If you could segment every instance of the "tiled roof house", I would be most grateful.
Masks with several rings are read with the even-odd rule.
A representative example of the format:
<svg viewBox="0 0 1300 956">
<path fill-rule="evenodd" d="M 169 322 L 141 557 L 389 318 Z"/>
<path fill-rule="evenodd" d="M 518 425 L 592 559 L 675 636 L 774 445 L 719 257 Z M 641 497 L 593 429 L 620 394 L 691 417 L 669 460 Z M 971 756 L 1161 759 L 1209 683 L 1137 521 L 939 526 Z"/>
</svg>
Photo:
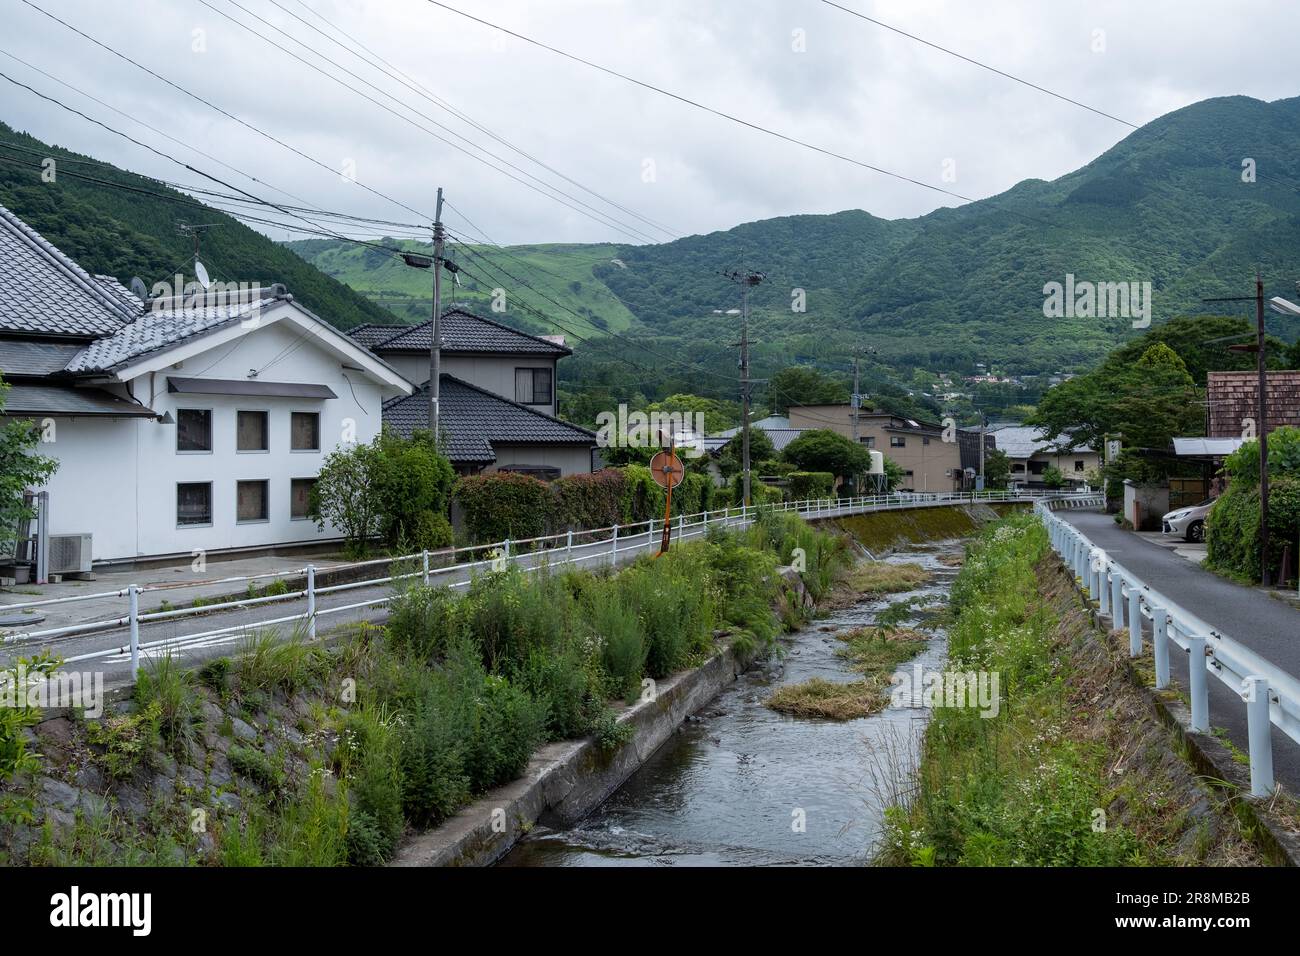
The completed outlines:
<svg viewBox="0 0 1300 956">
<path fill-rule="evenodd" d="M 564 421 L 556 416 L 555 384 L 557 360 L 572 353 L 568 347 L 550 339 L 531 335 L 455 306 L 444 311 L 441 318 L 440 426 L 449 458 L 460 473 L 518 471 L 548 478 L 591 471 L 596 440 L 595 433 Z M 432 324 L 432 320 L 416 325 L 364 325 L 350 330 L 350 335 L 421 386 L 412 396 L 391 399 L 382 410 L 385 425 L 404 435 L 428 427 L 429 407 L 428 379 Z"/>
<path fill-rule="evenodd" d="M 311 543 L 338 537 L 336 529 L 318 527 L 305 513 L 310 491 L 324 456 L 342 443 L 369 440 L 380 428 L 383 402 L 411 394 L 414 387 L 398 371 L 300 305 L 282 286 L 257 284 L 192 299 L 182 293 L 142 301 L 113 277 L 90 275 L 9 210 L 0 205 L 0 372 L 8 386 L 2 415 L 40 423 L 43 437 L 40 453 L 60 463 L 47 488 L 51 534 L 92 537 L 92 558 L 98 562 Z"/>
</svg>

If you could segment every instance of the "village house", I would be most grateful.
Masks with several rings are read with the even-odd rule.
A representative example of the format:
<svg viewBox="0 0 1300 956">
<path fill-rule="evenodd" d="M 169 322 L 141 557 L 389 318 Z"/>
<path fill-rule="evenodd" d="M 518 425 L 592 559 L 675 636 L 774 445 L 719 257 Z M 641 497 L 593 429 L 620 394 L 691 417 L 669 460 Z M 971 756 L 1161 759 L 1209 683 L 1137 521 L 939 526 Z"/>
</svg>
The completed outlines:
<svg viewBox="0 0 1300 956">
<path fill-rule="evenodd" d="M 1048 468 L 1056 468 L 1061 474 L 1067 488 L 1084 486 L 1100 468 L 1100 456 L 1096 450 L 1081 444 L 1061 446 L 1044 438 L 1040 428 L 1016 425 L 999 427 L 992 433 L 998 450 L 1004 453 L 1009 460 L 1011 482 L 1025 488 L 1044 488 L 1043 478 Z"/>
<path fill-rule="evenodd" d="M 328 542 L 340 536 L 334 527 L 319 528 L 307 515 L 308 497 L 325 456 L 341 445 L 371 440 L 380 430 L 383 403 L 411 394 L 414 388 L 400 372 L 299 304 L 283 286 L 251 287 L 194 296 L 179 290 L 145 300 L 110 276 L 92 276 L 4 207 L 0 207 L 0 371 L 8 384 L 3 417 L 32 420 L 42 431 L 40 453 L 59 462 L 46 490 L 51 541 L 73 546 L 69 565 L 225 553 Z"/>
<path fill-rule="evenodd" d="M 919 492 L 945 492 L 962 489 L 964 477 L 961 450 L 954 434 L 952 441 L 943 441 L 944 431 L 940 425 L 888 413 L 854 409 L 848 403 L 836 404 L 793 406 L 789 409 L 790 426 L 797 429 L 829 429 L 849 438 L 853 438 L 853 416 L 857 415 L 857 435 L 859 443 L 870 449 L 875 449 L 898 464 L 904 473 L 901 490 Z"/>
<path fill-rule="evenodd" d="M 447 456 L 459 474 L 514 472 L 549 479 L 592 471 L 597 442 L 595 433 L 557 418 L 556 361 L 573 353 L 559 338 L 532 336 L 455 306 L 443 311 L 440 324 L 440 428 Z M 428 389 L 432 322 L 415 325 L 362 325 L 348 333 L 411 381 L 423 384 L 411 395 L 392 398 L 383 406 L 383 423 L 404 436 L 428 427 L 430 403 Z"/>
</svg>

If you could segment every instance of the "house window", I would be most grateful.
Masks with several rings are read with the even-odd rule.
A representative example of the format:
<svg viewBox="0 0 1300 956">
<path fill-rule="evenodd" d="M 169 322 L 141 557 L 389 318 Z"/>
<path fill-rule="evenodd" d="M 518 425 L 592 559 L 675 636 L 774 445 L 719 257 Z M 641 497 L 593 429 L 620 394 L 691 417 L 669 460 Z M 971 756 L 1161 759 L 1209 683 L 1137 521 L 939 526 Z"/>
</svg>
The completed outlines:
<svg viewBox="0 0 1300 956">
<path fill-rule="evenodd" d="M 1074 460 L 1074 471 L 1080 473 L 1085 470 L 1085 462 L 1082 460 Z"/>
<path fill-rule="evenodd" d="M 194 483 L 177 483 L 177 526 L 204 526 L 212 524 L 212 485 L 208 482 L 198 482 Z"/>
<path fill-rule="evenodd" d="M 515 368 L 515 401 L 524 404 L 552 404 L 552 370 L 548 368 Z"/>
<path fill-rule="evenodd" d="M 890 447 L 906 447 L 906 440 L 905 436 L 890 436 Z"/>
<path fill-rule="evenodd" d="M 268 421 L 268 413 L 264 411 L 247 411 L 239 410 L 237 414 L 237 452 L 264 452 L 269 450 L 268 434 L 269 430 Z"/>
<path fill-rule="evenodd" d="M 211 425 L 212 413 L 210 409 L 177 409 L 177 452 L 212 452 L 212 430 Z"/>
<path fill-rule="evenodd" d="M 268 511 L 268 481 L 264 480 L 237 481 L 236 495 L 237 501 L 237 523 L 267 521 L 269 516 Z"/>
<path fill-rule="evenodd" d="M 871 449 L 875 447 L 875 436 L 864 436 L 859 439 L 860 443 Z"/>
<path fill-rule="evenodd" d="M 291 451 L 320 451 L 320 413 L 308 412 L 292 412 L 291 417 Z"/>
<path fill-rule="evenodd" d="M 316 478 L 296 478 L 291 480 L 291 489 L 290 516 L 292 520 L 302 520 L 309 518 L 310 497 L 317 480 Z"/>
<path fill-rule="evenodd" d="M 930 436 L 922 436 L 923 445 L 930 445 Z"/>
</svg>

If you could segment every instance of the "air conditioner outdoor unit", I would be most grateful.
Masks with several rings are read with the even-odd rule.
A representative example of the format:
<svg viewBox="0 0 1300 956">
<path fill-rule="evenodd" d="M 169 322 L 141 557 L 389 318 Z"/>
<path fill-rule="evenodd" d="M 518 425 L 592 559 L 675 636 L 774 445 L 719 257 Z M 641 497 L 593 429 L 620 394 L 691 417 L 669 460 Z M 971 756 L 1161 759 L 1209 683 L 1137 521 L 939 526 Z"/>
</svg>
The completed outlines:
<svg viewBox="0 0 1300 956">
<path fill-rule="evenodd" d="M 49 539 L 49 572 L 55 574 L 91 573 L 92 555 L 92 534 L 61 534 L 51 535 Z"/>
</svg>

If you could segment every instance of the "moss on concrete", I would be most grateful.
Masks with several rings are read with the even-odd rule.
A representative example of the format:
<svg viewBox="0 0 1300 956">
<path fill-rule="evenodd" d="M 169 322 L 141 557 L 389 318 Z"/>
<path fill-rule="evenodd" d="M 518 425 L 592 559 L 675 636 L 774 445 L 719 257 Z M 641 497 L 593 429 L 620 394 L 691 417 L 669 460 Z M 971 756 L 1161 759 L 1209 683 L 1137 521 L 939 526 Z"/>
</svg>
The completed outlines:
<svg viewBox="0 0 1300 956">
<path fill-rule="evenodd" d="M 834 519 L 828 522 L 850 534 L 861 544 L 875 555 L 906 544 L 966 537 L 1009 513 L 1026 509 L 1028 504 L 991 504 L 946 506 L 875 512 Z"/>
</svg>

